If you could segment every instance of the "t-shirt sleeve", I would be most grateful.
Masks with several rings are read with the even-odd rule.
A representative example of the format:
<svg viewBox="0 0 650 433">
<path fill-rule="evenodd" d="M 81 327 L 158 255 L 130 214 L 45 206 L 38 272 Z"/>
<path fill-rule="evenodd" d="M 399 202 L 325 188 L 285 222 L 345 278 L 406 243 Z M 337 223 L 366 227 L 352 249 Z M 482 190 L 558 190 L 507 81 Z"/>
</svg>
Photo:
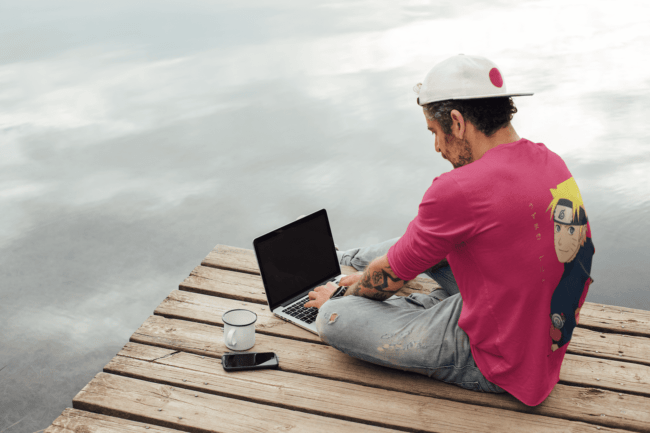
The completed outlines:
<svg viewBox="0 0 650 433">
<path fill-rule="evenodd" d="M 467 200 L 455 180 L 450 176 L 442 175 L 434 180 L 431 186 L 426 192 L 420 205 L 417 216 L 409 225 L 405 233 L 397 243 L 391 247 L 388 253 L 388 258 L 391 268 L 401 280 L 410 280 L 439 262 L 457 245 L 473 236 L 477 226 Z"/>
</svg>

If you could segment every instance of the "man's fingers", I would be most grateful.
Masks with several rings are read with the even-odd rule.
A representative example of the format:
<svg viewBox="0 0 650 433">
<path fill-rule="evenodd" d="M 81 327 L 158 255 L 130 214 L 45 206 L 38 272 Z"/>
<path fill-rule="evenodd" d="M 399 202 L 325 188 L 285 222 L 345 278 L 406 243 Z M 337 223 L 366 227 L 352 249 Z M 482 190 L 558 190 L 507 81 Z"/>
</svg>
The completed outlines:
<svg viewBox="0 0 650 433">
<path fill-rule="evenodd" d="M 327 283 L 327 285 L 314 288 L 314 290 L 309 292 L 308 295 L 309 301 L 303 305 L 308 308 L 314 307 L 319 308 L 328 300 L 332 293 L 336 290 L 338 286 L 333 283 Z"/>
<path fill-rule="evenodd" d="M 304 305 L 305 308 L 309 308 L 313 307 L 318 308 L 323 304 L 318 301 L 320 300 L 313 298 L 315 299 L 312 299 L 306 303 Z"/>
<path fill-rule="evenodd" d="M 362 274 L 353 274 L 355 275 L 350 275 L 343 277 L 340 281 L 340 285 L 345 286 L 350 286 L 357 282 L 360 278 L 361 278 Z"/>
</svg>

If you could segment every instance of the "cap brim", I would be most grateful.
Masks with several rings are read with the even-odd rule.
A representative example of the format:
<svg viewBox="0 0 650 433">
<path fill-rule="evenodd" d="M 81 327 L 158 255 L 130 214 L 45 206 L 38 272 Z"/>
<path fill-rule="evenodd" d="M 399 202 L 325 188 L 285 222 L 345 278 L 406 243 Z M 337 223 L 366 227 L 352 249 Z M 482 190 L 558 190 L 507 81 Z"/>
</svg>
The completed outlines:
<svg viewBox="0 0 650 433">
<path fill-rule="evenodd" d="M 418 101 L 418 105 L 422 106 L 430 103 L 443 101 L 448 100 L 459 100 L 480 99 L 502 97 L 526 96 L 530 96 L 535 93 L 529 92 L 527 93 L 512 93 L 500 94 L 478 95 L 467 96 L 448 98 L 444 98 L 436 99 L 429 101 L 423 103 Z"/>
</svg>

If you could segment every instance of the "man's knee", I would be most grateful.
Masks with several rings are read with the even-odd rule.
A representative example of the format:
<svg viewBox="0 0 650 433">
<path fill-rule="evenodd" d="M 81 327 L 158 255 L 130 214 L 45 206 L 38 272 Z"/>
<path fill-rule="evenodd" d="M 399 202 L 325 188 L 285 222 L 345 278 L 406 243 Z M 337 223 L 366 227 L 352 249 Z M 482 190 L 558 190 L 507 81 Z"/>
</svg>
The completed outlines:
<svg viewBox="0 0 650 433">
<path fill-rule="evenodd" d="M 341 331 L 342 326 L 339 324 L 337 325 L 339 319 L 344 312 L 349 301 L 348 299 L 343 298 L 327 301 L 320 309 L 316 321 L 316 327 L 322 340 L 329 344 L 336 339 L 336 335 Z"/>
</svg>

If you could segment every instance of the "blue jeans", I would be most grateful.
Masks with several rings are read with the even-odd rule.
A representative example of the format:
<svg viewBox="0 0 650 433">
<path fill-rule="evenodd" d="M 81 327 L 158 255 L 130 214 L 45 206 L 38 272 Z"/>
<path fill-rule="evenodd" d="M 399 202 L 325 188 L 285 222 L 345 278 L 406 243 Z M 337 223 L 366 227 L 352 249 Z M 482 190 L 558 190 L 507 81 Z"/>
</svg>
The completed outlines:
<svg viewBox="0 0 650 433">
<path fill-rule="evenodd" d="M 379 365 L 418 373 L 472 390 L 497 393 L 506 392 L 485 378 L 476 365 L 472 356 L 468 336 L 458 325 L 463 303 L 455 278 L 448 266 L 426 273 L 443 287 L 428 294 L 414 293 L 406 297 L 393 296 L 383 302 L 356 296 L 348 296 L 328 301 L 321 307 L 316 322 L 320 336 L 324 342 L 349 355 Z M 359 270 L 364 269 L 374 258 L 384 255 L 398 238 L 368 247 L 338 253 L 341 264 L 352 266 Z"/>
</svg>

